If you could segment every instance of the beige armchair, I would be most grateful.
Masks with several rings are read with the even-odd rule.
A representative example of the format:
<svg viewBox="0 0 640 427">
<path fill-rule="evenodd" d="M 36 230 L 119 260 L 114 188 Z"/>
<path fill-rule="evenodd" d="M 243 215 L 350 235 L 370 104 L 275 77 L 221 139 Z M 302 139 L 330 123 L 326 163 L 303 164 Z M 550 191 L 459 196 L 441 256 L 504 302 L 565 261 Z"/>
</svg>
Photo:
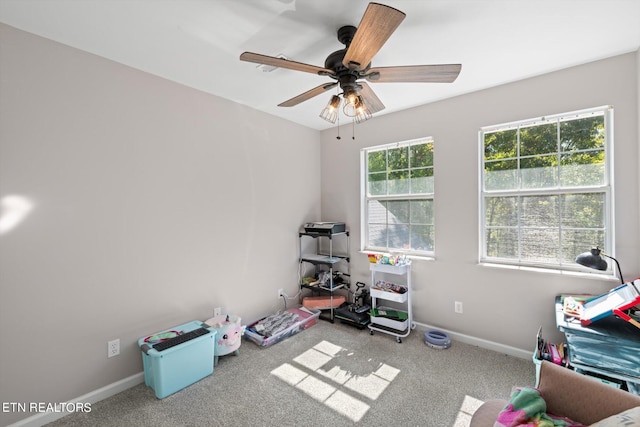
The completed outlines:
<svg viewBox="0 0 640 427">
<path fill-rule="evenodd" d="M 547 405 L 547 412 L 559 416 L 563 416 L 588 426 L 632 408 L 640 407 L 640 396 L 621 390 L 547 361 L 542 361 L 540 368 L 540 377 L 538 387 Z M 470 427 L 493 427 L 500 412 L 508 402 L 507 400 L 488 400 L 474 414 L 470 423 Z M 606 424 L 623 426 L 632 425 L 640 425 L 640 419 L 636 419 L 636 424 Z M 640 409 L 637 416 L 640 417 Z"/>
</svg>

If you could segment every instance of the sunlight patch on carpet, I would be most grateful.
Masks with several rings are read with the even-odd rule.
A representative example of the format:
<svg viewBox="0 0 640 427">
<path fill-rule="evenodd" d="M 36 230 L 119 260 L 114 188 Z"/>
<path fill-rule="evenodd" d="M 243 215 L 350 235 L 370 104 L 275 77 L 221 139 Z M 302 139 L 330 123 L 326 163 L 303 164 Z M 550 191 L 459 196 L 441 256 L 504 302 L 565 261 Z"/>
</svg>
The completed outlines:
<svg viewBox="0 0 640 427">
<path fill-rule="evenodd" d="M 309 376 L 296 386 L 296 387 L 312 397 L 317 400 L 323 402 L 329 398 L 337 389 L 323 381 L 312 376 Z"/>
<path fill-rule="evenodd" d="M 475 412 L 484 402 L 480 400 L 467 395 L 465 395 L 453 427 L 469 427 L 472 416 Z"/>
<path fill-rule="evenodd" d="M 338 390 L 325 402 L 327 406 L 333 409 L 337 412 L 349 418 L 355 422 L 359 421 L 366 413 L 369 410 L 370 406 L 359 400 L 339 390 Z"/>
<path fill-rule="evenodd" d="M 293 386 L 297 385 L 301 381 L 309 375 L 307 373 L 287 363 L 285 363 L 272 371 L 271 373 L 287 383 Z"/>
<path fill-rule="evenodd" d="M 323 341 L 313 347 L 315 348 L 315 349 L 324 353 L 332 356 L 336 356 L 339 352 L 343 350 L 342 347 L 333 344 L 327 341 Z"/>
<path fill-rule="evenodd" d="M 316 373 L 330 380 L 339 384 L 343 384 L 347 382 L 353 376 L 347 371 L 342 369 L 338 366 L 333 366 L 330 370 L 326 371 L 322 369 L 317 369 Z"/>
<path fill-rule="evenodd" d="M 390 382 L 393 381 L 400 372 L 400 370 L 391 366 L 386 364 L 382 364 L 379 369 L 374 373 L 381 378 L 385 379 Z"/>
<path fill-rule="evenodd" d="M 384 391 L 401 371 L 385 363 L 375 361 L 366 357 L 359 358 L 357 353 L 336 345 L 327 341 L 322 341 L 313 347 L 292 359 L 293 364 L 285 363 L 273 370 L 271 374 L 353 421 L 358 422 L 370 408 L 366 400 L 374 401 L 380 397 Z"/>
<path fill-rule="evenodd" d="M 318 369 L 329 362 L 331 360 L 332 356 L 326 354 L 321 352 L 314 349 L 310 349 L 293 359 L 293 361 L 298 363 L 303 366 L 313 371 Z"/>
<path fill-rule="evenodd" d="M 382 393 L 390 383 L 386 380 L 377 376 L 373 373 L 370 375 L 351 378 L 344 386 L 372 400 L 376 400 Z"/>
</svg>

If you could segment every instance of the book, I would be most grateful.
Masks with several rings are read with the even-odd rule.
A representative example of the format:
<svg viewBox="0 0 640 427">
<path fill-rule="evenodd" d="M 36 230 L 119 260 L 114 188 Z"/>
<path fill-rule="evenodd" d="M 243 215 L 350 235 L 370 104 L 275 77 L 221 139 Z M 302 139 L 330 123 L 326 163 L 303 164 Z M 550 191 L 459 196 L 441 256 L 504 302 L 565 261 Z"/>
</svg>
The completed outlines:
<svg viewBox="0 0 640 427">
<path fill-rule="evenodd" d="M 637 283 L 640 287 L 640 277 L 617 287 L 601 295 L 596 296 L 585 301 L 583 305 L 580 320 L 582 325 L 586 326 L 607 316 L 616 315 L 627 321 L 633 320 L 632 324 L 639 327 L 638 322 L 630 316 L 623 312 L 639 304 L 640 304 L 640 293 L 636 285 Z"/>
<path fill-rule="evenodd" d="M 563 313 L 568 317 L 580 318 L 582 314 L 583 306 L 584 302 L 594 297 L 593 294 L 573 294 L 569 295 L 561 295 L 561 300 L 563 307 Z"/>
</svg>

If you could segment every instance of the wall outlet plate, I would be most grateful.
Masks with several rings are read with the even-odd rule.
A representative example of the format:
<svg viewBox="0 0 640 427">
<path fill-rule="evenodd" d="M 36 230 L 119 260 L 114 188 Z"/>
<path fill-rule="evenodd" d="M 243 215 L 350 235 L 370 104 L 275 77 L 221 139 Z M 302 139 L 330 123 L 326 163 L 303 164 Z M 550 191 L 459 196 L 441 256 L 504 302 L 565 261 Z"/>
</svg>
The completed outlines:
<svg viewBox="0 0 640 427">
<path fill-rule="evenodd" d="M 110 358 L 116 356 L 120 354 L 120 341 L 121 340 L 118 339 L 110 341 L 107 344 L 107 357 Z"/>
<path fill-rule="evenodd" d="M 463 303 L 459 301 L 455 301 L 454 305 L 454 309 L 455 313 L 462 314 L 463 312 Z"/>
</svg>

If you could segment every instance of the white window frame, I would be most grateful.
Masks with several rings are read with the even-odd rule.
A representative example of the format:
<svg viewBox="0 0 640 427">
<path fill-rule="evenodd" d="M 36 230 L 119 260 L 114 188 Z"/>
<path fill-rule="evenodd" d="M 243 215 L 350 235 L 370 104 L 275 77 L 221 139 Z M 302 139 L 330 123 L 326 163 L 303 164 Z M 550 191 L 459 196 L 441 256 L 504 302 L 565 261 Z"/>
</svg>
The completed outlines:
<svg viewBox="0 0 640 427">
<path fill-rule="evenodd" d="M 368 173 L 369 169 L 368 164 L 368 153 L 402 147 L 425 144 L 429 143 L 434 144 L 433 137 L 425 137 L 416 139 L 370 147 L 361 149 L 361 251 L 372 253 L 401 253 L 410 256 L 422 257 L 429 258 L 434 256 L 435 248 L 435 217 L 433 220 L 433 231 L 434 235 L 433 250 L 421 250 L 402 248 L 397 248 L 377 246 L 370 244 L 369 239 L 369 202 L 373 200 L 393 201 L 396 200 L 430 200 L 435 204 L 435 187 L 432 192 L 412 193 L 410 188 L 408 193 L 385 195 L 370 195 L 368 191 Z M 435 180 L 435 159 L 432 167 L 434 171 L 433 176 Z"/>
<path fill-rule="evenodd" d="M 613 106 L 601 106 L 594 108 L 495 125 L 482 127 L 479 132 L 479 197 L 479 259 L 480 263 L 524 266 L 571 271 L 588 271 L 592 273 L 597 271 L 580 266 L 574 262 L 563 262 L 561 255 L 557 263 L 543 263 L 521 258 L 520 251 L 516 259 L 491 257 L 487 256 L 486 227 L 486 198 L 493 196 L 534 196 L 593 193 L 600 193 L 604 194 L 604 252 L 615 257 L 614 189 L 613 176 Z M 544 188 L 507 190 L 485 190 L 485 178 L 484 137 L 485 133 L 512 129 L 561 121 L 572 117 L 579 118 L 601 114 L 604 118 L 604 153 L 605 157 L 604 168 L 604 182 L 600 185 L 565 187 L 560 186 Z M 612 267 L 605 272 L 598 272 L 604 275 L 616 275 Z M 562 250 L 562 241 L 560 236 L 558 252 Z M 561 237 L 562 221 L 558 224 Z M 586 252 L 591 248 L 586 246 L 582 252 Z M 518 218 L 518 231 L 522 230 Z M 520 231 L 517 244 L 520 248 Z M 518 184 L 520 185 L 520 174 L 518 173 Z M 521 158 L 518 151 L 517 159 Z"/>
</svg>

